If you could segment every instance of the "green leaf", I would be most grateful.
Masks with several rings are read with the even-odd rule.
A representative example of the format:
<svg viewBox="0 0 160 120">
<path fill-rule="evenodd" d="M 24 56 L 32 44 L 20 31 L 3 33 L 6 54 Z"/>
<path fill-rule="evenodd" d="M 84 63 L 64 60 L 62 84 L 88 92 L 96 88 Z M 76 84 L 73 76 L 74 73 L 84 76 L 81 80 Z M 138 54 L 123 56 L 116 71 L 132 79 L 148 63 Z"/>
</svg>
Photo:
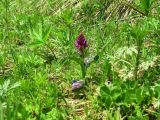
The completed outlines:
<svg viewBox="0 0 160 120">
<path fill-rule="evenodd" d="M 122 120 L 120 112 L 120 108 L 119 108 L 115 111 L 114 116 L 114 120 Z"/>
<path fill-rule="evenodd" d="M 6 93 L 8 90 L 10 84 L 10 80 L 6 80 L 3 85 L 3 89 L 2 87 L 4 93 Z"/>
<path fill-rule="evenodd" d="M 160 86 L 156 86 L 154 89 L 156 97 L 159 98 L 160 98 Z"/>
<path fill-rule="evenodd" d="M 103 97 L 103 94 L 105 96 L 106 95 L 110 95 L 111 93 L 110 89 L 106 86 L 104 86 L 100 88 L 100 93 Z"/>
<path fill-rule="evenodd" d="M 43 35 L 43 41 L 47 41 L 50 33 L 51 31 L 51 27 L 47 28 Z"/>
<path fill-rule="evenodd" d="M 45 44 L 44 41 L 40 40 L 37 40 L 35 41 L 30 44 L 29 43 L 29 47 L 34 48 L 34 47 L 38 47 Z"/>
<path fill-rule="evenodd" d="M 143 99 L 143 93 L 142 88 L 136 88 L 135 92 L 136 96 L 136 98 L 135 98 L 137 103 L 140 104 L 141 104 L 141 103 Z"/>
<path fill-rule="evenodd" d="M 111 92 L 111 97 L 114 99 L 112 100 L 116 100 L 120 95 L 121 97 L 122 92 L 121 94 L 121 89 L 119 88 L 114 88 Z"/>
<path fill-rule="evenodd" d="M 111 72 L 111 65 L 109 59 L 106 59 L 104 65 L 105 63 L 104 68 L 104 69 L 106 73 L 108 77 L 109 76 Z"/>
<path fill-rule="evenodd" d="M 125 102 L 126 102 L 130 104 L 134 102 L 135 102 L 136 98 L 136 94 L 135 94 L 134 90 L 127 90 L 125 94 Z"/>
<path fill-rule="evenodd" d="M 11 85 L 9 90 L 19 87 L 21 84 L 20 82 L 17 82 Z"/>
<path fill-rule="evenodd" d="M 154 1 L 155 0 L 140 0 L 140 8 L 144 11 L 146 15 L 148 15 L 151 9 L 152 5 Z"/>
<path fill-rule="evenodd" d="M 109 108 L 111 106 L 112 102 L 111 96 L 107 95 L 106 96 L 102 96 L 102 101 L 103 103 L 101 104 L 105 105 L 105 107 Z"/>
</svg>

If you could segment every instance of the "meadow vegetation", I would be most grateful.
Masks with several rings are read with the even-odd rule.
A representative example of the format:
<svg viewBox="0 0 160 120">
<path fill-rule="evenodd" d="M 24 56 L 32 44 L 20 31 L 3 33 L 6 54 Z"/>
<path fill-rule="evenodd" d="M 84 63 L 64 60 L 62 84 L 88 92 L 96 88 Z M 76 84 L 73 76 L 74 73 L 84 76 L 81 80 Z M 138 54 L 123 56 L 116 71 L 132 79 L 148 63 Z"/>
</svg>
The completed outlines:
<svg viewBox="0 0 160 120">
<path fill-rule="evenodd" d="M 160 0 L 1 0 L 0 3 L 0 90 L 0 120 L 159 120 L 160 118 Z"/>
</svg>

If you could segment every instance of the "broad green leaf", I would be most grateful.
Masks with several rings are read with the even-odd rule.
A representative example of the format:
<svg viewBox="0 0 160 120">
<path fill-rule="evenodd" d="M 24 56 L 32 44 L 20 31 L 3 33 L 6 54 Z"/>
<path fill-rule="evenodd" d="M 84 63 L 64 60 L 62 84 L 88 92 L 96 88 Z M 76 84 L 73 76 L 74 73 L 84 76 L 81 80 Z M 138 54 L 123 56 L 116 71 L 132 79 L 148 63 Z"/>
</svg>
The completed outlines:
<svg viewBox="0 0 160 120">
<path fill-rule="evenodd" d="M 116 100 L 119 96 L 121 96 L 122 93 L 120 88 L 117 87 L 115 88 L 111 91 L 111 97 L 114 99 L 112 100 Z"/>
<path fill-rule="evenodd" d="M 102 101 L 105 103 L 102 103 L 106 106 L 105 107 L 109 108 L 111 106 L 112 102 L 111 96 L 107 95 L 108 96 L 103 96 Z"/>
<path fill-rule="evenodd" d="M 141 104 L 141 103 L 143 99 L 143 93 L 142 88 L 137 88 L 135 91 L 136 97 L 137 98 L 135 98 L 137 103 L 140 104 Z"/>
<path fill-rule="evenodd" d="M 112 94 L 111 93 L 110 89 L 106 86 L 104 86 L 100 88 L 100 94 L 103 96 L 108 95 Z"/>
<path fill-rule="evenodd" d="M 160 98 L 160 86 L 156 86 L 154 89 L 155 93 L 155 96 L 158 98 Z"/>
</svg>

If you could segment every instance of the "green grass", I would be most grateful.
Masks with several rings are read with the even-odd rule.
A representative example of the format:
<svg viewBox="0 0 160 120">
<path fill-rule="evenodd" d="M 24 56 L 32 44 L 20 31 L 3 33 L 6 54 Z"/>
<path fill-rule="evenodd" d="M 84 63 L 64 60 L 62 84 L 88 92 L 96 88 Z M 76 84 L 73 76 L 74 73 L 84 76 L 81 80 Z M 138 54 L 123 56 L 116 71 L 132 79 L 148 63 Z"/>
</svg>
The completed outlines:
<svg viewBox="0 0 160 120">
<path fill-rule="evenodd" d="M 127 2 L 124 0 L 83 0 L 79 1 L 73 0 L 1 0 L 0 3 L 0 91 L 0 120 L 159 120 L 160 118 L 160 28 L 160 2 L 157 0 L 131 0 Z M 79 54 L 75 44 L 77 37 L 81 33 L 83 33 L 89 46 L 82 56 Z M 84 87 L 76 91 L 72 91 L 72 80 L 80 80 L 85 81 Z M 84 63 L 84 59 L 89 61 L 87 68 Z"/>
</svg>

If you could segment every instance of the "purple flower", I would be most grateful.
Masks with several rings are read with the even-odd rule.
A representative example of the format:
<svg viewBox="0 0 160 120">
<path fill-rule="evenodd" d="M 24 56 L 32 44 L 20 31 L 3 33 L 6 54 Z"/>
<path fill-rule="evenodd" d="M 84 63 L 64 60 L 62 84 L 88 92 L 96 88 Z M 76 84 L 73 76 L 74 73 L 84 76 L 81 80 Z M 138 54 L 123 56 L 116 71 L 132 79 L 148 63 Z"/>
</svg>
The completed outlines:
<svg viewBox="0 0 160 120">
<path fill-rule="evenodd" d="M 75 42 L 75 45 L 77 49 L 81 52 L 82 52 L 84 48 L 88 47 L 87 41 L 86 40 L 83 34 L 81 32 L 80 34 L 77 38 Z"/>
<path fill-rule="evenodd" d="M 75 91 L 73 90 L 77 90 L 81 89 L 84 85 L 84 81 L 80 80 L 81 81 L 74 80 L 76 81 L 72 81 L 72 90 Z"/>
</svg>

